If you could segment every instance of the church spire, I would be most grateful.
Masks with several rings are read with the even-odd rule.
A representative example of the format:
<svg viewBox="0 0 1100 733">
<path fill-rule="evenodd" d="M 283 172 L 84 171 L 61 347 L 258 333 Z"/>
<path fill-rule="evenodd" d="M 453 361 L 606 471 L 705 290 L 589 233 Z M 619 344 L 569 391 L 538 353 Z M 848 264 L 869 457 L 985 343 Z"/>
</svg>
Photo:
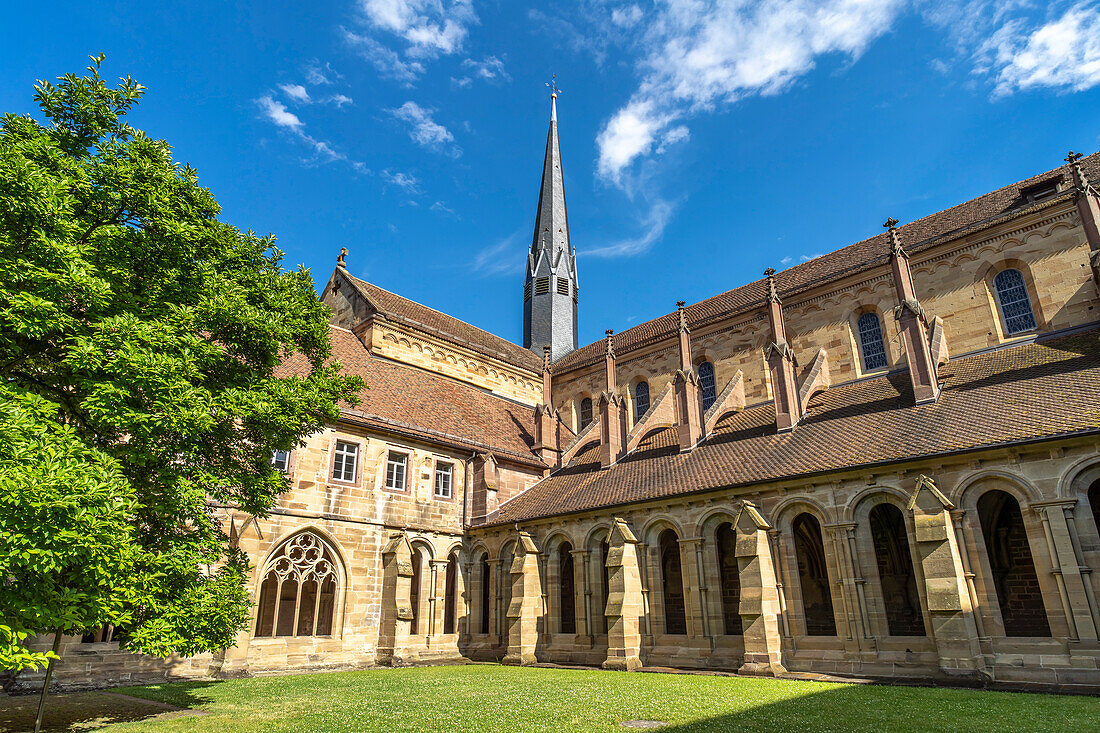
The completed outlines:
<svg viewBox="0 0 1100 733">
<path fill-rule="evenodd" d="M 543 346 L 550 346 L 552 358 L 556 360 L 577 348 L 576 306 L 577 302 L 577 278 L 575 258 L 569 237 L 562 165 L 558 134 L 556 100 L 561 91 L 556 85 L 556 78 L 546 85 L 551 88 L 551 112 L 535 226 L 525 274 L 524 303 L 524 347 L 541 354 Z"/>
</svg>

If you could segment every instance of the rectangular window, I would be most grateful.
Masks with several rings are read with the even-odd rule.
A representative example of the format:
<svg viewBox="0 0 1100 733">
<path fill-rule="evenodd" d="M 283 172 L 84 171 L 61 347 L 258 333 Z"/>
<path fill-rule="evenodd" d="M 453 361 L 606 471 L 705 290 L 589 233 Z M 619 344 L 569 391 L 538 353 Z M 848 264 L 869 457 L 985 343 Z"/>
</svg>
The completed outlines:
<svg viewBox="0 0 1100 733">
<path fill-rule="evenodd" d="M 405 491 L 406 484 L 405 480 L 406 474 L 407 455 L 401 453 L 389 452 L 387 457 L 386 480 L 385 486 L 388 490 L 397 491 Z"/>
<path fill-rule="evenodd" d="M 565 295 L 569 295 L 569 280 L 565 278 L 560 278 L 560 276 L 557 280 L 557 290 L 558 294 Z"/>
<path fill-rule="evenodd" d="M 356 476 L 358 445 L 353 443 L 337 440 L 333 466 L 333 479 L 346 482 L 355 482 Z"/>
<path fill-rule="evenodd" d="M 530 300 L 532 293 L 531 282 L 529 281 L 524 284 L 524 300 Z"/>
<path fill-rule="evenodd" d="M 279 471 L 284 472 L 288 471 L 289 467 L 289 451 L 275 450 L 274 449 L 271 462 L 274 468 Z"/>
<path fill-rule="evenodd" d="M 550 289 L 549 277 L 541 277 L 536 279 L 535 284 L 535 295 L 541 295 L 548 294 Z"/>
<path fill-rule="evenodd" d="M 452 486 L 453 468 L 452 464 L 446 463 L 437 463 L 435 477 L 435 495 L 437 498 L 450 499 L 452 495 Z"/>
</svg>

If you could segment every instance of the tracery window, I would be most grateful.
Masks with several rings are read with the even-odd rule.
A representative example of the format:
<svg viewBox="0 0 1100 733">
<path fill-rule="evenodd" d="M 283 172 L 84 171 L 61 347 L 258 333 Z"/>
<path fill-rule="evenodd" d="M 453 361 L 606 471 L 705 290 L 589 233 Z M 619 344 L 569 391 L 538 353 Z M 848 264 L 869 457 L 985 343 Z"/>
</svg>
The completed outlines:
<svg viewBox="0 0 1100 733">
<path fill-rule="evenodd" d="M 643 415 L 649 410 L 650 404 L 650 392 L 648 382 L 642 380 L 634 387 L 635 407 L 636 413 L 635 420 L 640 420 Z"/>
<path fill-rule="evenodd" d="M 715 373 L 713 364 L 708 361 L 703 361 L 698 368 L 698 373 L 702 396 L 702 403 L 704 411 L 710 408 L 717 399 L 716 388 Z"/>
<path fill-rule="evenodd" d="M 335 601 L 339 582 L 338 562 L 335 553 L 322 539 L 310 532 L 302 532 L 286 542 L 272 555 L 267 564 L 261 588 L 255 637 L 287 636 L 327 636 L 333 633 Z"/>
<path fill-rule="evenodd" d="M 588 397 L 584 397 L 580 403 L 580 420 L 579 429 L 582 429 L 588 426 L 592 421 L 592 400 Z"/>
<path fill-rule="evenodd" d="M 1021 272 L 1015 269 L 1007 269 L 997 274 L 993 281 L 994 287 L 1004 323 L 1006 335 L 1011 335 L 1035 329 L 1037 326 L 1024 278 Z"/>
<path fill-rule="evenodd" d="M 861 315 L 857 321 L 857 328 L 864 370 L 868 372 L 886 367 L 888 363 L 884 342 L 881 322 L 877 314 L 873 312 L 868 312 Z"/>
</svg>

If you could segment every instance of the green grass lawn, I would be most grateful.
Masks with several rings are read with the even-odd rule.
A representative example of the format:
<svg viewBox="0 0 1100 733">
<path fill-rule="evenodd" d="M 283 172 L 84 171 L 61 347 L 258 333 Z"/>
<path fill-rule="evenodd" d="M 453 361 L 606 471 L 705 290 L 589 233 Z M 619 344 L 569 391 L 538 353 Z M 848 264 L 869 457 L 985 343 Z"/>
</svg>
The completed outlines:
<svg viewBox="0 0 1100 733">
<path fill-rule="evenodd" d="M 109 731 L 196 731 L 216 733 L 262 731 L 554 731 L 626 731 L 619 724 L 628 719 L 652 719 L 670 722 L 664 731 L 731 730 L 804 731 L 880 730 L 899 731 L 956 731 L 1097 730 L 1100 726 L 1100 698 L 704 676 L 468 665 L 254 678 L 222 682 L 186 682 L 117 689 L 123 693 L 207 712 L 203 716 L 112 725 Z"/>
</svg>

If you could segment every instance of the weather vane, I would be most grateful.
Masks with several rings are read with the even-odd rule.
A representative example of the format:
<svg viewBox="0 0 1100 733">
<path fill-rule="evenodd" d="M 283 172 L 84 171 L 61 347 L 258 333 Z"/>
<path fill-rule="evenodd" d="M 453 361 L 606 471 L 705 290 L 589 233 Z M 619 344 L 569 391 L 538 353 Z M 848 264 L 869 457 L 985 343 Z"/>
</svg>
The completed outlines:
<svg viewBox="0 0 1100 733">
<path fill-rule="evenodd" d="M 556 86 L 556 72 L 552 76 L 552 81 L 545 84 L 552 92 L 552 97 L 556 97 L 562 90 Z"/>
</svg>

